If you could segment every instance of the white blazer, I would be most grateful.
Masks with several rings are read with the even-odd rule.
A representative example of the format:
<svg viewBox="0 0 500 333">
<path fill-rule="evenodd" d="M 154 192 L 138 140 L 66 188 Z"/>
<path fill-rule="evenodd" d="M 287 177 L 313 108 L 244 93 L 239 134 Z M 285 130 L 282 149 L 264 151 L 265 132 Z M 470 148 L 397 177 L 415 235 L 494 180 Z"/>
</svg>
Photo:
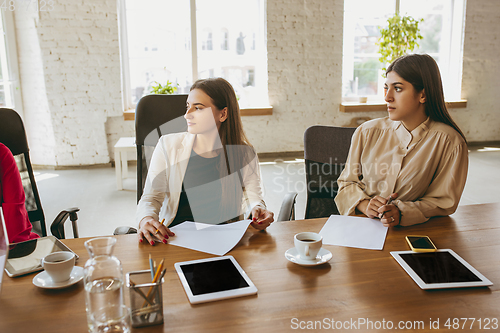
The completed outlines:
<svg viewBox="0 0 500 333">
<path fill-rule="evenodd" d="M 185 132 L 172 134 L 161 136 L 154 150 L 149 167 L 144 189 L 143 194 L 138 204 L 136 216 L 137 225 L 145 216 L 150 216 L 160 221 L 165 217 L 166 227 L 173 221 L 177 213 L 184 178 L 196 135 Z M 241 212 L 245 212 L 245 216 L 248 216 L 254 206 L 259 205 L 265 208 L 263 197 L 260 170 L 257 154 L 255 158 L 241 170 L 243 184 L 242 185 L 245 189 Z"/>
</svg>

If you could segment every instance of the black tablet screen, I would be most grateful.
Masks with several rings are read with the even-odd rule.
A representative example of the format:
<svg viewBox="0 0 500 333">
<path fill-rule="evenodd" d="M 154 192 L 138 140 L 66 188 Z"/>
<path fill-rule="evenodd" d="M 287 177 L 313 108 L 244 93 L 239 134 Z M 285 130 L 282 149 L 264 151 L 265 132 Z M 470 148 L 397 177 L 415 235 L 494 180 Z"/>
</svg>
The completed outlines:
<svg viewBox="0 0 500 333">
<path fill-rule="evenodd" d="M 224 259 L 222 260 L 218 260 L 192 264 L 184 265 L 180 266 L 194 296 L 210 293 L 243 288 L 249 286 L 230 259 Z"/>
<path fill-rule="evenodd" d="M 414 253 L 400 254 L 401 258 L 407 263 L 424 282 L 428 284 L 437 283 L 471 282 L 482 280 L 480 279 L 452 255 L 448 252 L 433 252 L 431 253 Z"/>
</svg>

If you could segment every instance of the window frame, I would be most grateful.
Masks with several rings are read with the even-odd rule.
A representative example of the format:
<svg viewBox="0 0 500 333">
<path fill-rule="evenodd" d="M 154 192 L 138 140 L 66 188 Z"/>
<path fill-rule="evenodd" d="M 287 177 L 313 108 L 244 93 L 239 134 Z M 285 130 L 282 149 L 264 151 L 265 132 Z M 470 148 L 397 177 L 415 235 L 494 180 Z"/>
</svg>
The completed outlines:
<svg viewBox="0 0 500 333">
<path fill-rule="evenodd" d="M 15 26 L 13 12 L 0 10 L 1 20 L 3 24 L 2 31 L 4 28 L 5 48 L 5 60 L 6 64 L 3 66 L 7 73 L 8 77 L 7 85 L 10 83 L 12 93 L 13 105 L 7 105 L 6 107 L 15 109 L 21 116 L 24 120 L 24 115 L 22 99 L 22 93 L 21 89 L 19 67 L 18 63 L 17 48 L 15 33 Z"/>
<path fill-rule="evenodd" d="M 129 65 L 128 40 L 128 36 L 126 20 L 126 15 L 125 0 L 118 0 L 117 6 L 118 6 L 117 14 L 118 18 L 119 44 L 121 63 L 122 89 L 122 96 L 124 111 L 135 109 L 135 105 L 132 104 L 131 92 L 130 75 Z"/>
<path fill-rule="evenodd" d="M 135 110 L 136 104 L 132 103 L 131 80 L 129 65 L 128 38 L 125 0 L 118 0 L 118 10 L 119 40 L 121 60 L 122 82 L 122 96 L 124 112 Z M 192 73 L 192 82 L 194 82 L 199 78 L 198 53 L 208 51 L 202 50 L 202 46 L 198 44 L 198 38 L 204 36 L 198 36 L 196 14 L 196 0 L 190 0 L 190 24 L 191 30 L 190 47 L 192 63 L 191 65 Z M 272 114 L 272 107 L 268 106 L 262 107 L 254 107 L 244 108 L 257 115 L 268 115 Z M 266 12 L 267 0 L 263 0 L 263 12 L 264 28 L 267 32 L 267 25 Z M 211 30 L 212 34 L 212 50 L 218 46 L 214 44 L 213 37 L 215 32 Z M 264 44 L 267 44 L 267 34 L 264 34 Z M 228 43 L 228 50 L 231 48 Z M 125 118 L 130 118 L 130 116 Z"/>
</svg>

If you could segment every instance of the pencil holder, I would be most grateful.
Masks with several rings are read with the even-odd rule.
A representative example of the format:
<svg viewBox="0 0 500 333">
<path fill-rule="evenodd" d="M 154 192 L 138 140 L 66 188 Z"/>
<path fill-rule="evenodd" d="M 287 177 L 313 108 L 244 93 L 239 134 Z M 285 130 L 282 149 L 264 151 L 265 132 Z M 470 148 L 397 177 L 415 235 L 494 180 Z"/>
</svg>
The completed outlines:
<svg viewBox="0 0 500 333">
<path fill-rule="evenodd" d="M 126 284 L 129 290 L 130 296 L 132 327 L 141 327 L 155 325 L 163 323 L 163 306 L 162 287 L 163 279 L 155 283 L 151 281 L 151 270 L 144 270 L 142 271 L 134 271 L 126 274 Z"/>
</svg>

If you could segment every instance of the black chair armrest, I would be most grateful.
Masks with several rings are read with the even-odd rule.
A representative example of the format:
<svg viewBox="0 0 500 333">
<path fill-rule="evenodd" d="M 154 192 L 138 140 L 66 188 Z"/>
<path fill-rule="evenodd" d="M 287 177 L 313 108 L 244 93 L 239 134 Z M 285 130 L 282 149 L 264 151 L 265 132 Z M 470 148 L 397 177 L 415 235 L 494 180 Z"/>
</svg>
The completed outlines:
<svg viewBox="0 0 500 333">
<path fill-rule="evenodd" d="M 51 225 L 51 231 L 52 235 L 53 235 L 59 239 L 65 239 L 64 224 L 69 217 L 72 223 L 74 238 L 79 238 L 77 226 L 77 213 L 80 209 L 76 207 L 72 207 L 62 211 L 58 214 L 54 220 Z"/>
<path fill-rule="evenodd" d="M 137 229 L 133 227 L 125 226 L 120 226 L 122 227 L 118 227 L 114 230 L 113 235 L 120 235 L 131 234 L 135 234 L 137 233 Z"/>
<path fill-rule="evenodd" d="M 295 207 L 296 197 L 298 194 L 297 192 L 293 192 L 291 193 L 287 193 L 284 198 L 281 206 L 277 221 L 285 221 L 294 220 L 295 218 Z"/>
</svg>

